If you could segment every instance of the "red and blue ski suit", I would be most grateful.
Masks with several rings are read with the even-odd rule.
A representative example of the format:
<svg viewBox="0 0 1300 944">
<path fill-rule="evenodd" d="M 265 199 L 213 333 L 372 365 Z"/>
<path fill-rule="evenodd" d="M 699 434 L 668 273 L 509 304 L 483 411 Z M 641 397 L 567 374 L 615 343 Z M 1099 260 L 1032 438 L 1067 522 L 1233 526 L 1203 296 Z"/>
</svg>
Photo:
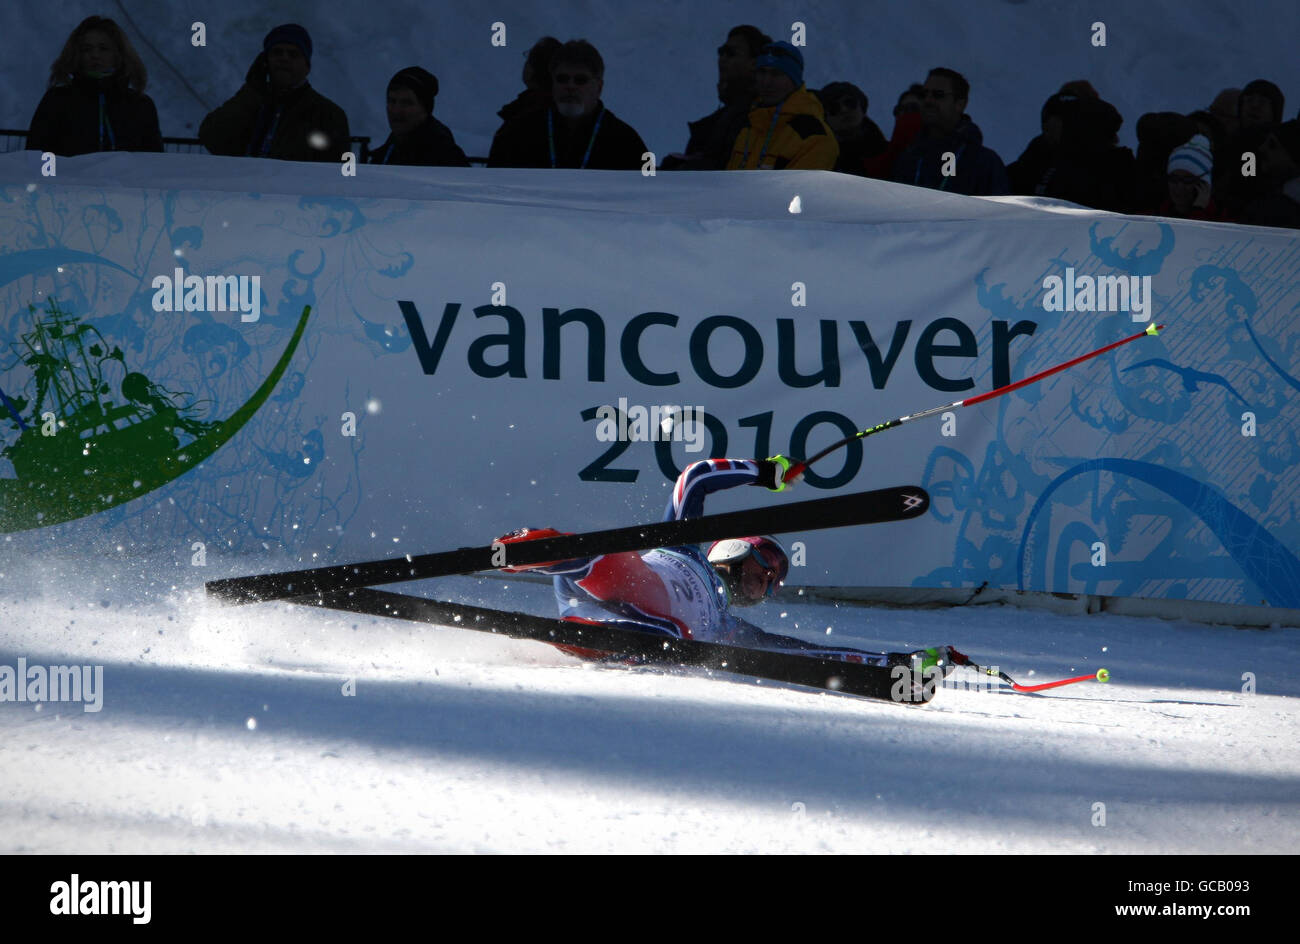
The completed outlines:
<svg viewBox="0 0 1300 944">
<path fill-rule="evenodd" d="M 699 545 L 684 545 L 643 551 L 601 555 L 526 568 L 553 575 L 555 592 L 562 619 L 607 624 L 688 639 L 761 649 L 798 650 L 808 655 L 859 663 L 888 665 L 886 654 L 839 648 L 829 649 L 791 637 L 769 633 L 730 613 L 727 588 Z M 717 490 L 758 483 L 759 467 L 754 460 L 710 459 L 691 463 L 677 479 L 663 520 L 675 520 L 702 516 L 705 498 Z"/>
</svg>

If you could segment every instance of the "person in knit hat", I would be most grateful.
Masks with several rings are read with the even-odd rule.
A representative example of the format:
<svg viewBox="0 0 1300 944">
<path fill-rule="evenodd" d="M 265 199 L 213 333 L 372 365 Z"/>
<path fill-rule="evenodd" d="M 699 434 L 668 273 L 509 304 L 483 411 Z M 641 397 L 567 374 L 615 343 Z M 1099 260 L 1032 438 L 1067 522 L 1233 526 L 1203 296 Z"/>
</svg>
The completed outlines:
<svg viewBox="0 0 1300 944">
<path fill-rule="evenodd" d="M 1223 218 L 1211 195 L 1213 168 L 1213 157 L 1209 140 L 1205 135 L 1197 134 L 1184 144 L 1173 149 L 1167 162 L 1167 198 L 1156 215 L 1186 219 L 1219 220 Z"/>
<path fill-rule="evenodd" d="M 377 164 L 468 167 L 469 162 L 448 128 L 432 115 L 439 87 L 437 77 L 419 66 L 410 66 L 401 70 L 390 79 L 386 92 L 387 116 L 391 133 L 385 141 L 371 152 L 370 161 Z"/>
<path fill-rule="evenodd" d="M 313 46 L 308 30 L 297 24 L 284 24 L 271 29 L 263 40 L 263 48 L 246 74 L 245 82 L 237 94 L 205 117 L 199 131 L 200 141 L 212 154 L 261 157 L 301 161 L 338 162 L 351 143 L 345 111 L 312 88 L 307 79 L 311 69 Z"/>
<path fill-rule="evenodd" d="M 834 135 L 826 124 L 821 103 L 805 86 L 803 80 L 804 61 L 801 52 L 790 43 L 782 41 L 765 46 L 756 62 L 754 103 L 749 113 L 748 122 L 736 138 L 726 169 L 799 169 L 832 170 L 839 156 L 839 146 Z"/>
</svg>

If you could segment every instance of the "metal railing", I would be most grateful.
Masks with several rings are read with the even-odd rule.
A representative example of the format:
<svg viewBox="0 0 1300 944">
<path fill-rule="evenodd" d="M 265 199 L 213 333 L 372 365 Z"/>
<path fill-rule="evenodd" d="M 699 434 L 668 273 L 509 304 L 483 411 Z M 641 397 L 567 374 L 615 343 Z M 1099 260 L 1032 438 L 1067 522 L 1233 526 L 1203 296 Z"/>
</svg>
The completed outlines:
<svg viewBox="0 0 1300 944">
<path fill-rule="evenodd" d="M 208 153 L 197 137 L 164 136 L 162 138 L 164 153 Z M 0 129 L 0 153 L 6 153 L 25 149 L 28 129 Z M 352 136 L 349 140 L 352 145 L 360 145 L 358 159 L 360 163 L 367 163 L 370 153 L 371 136 Z"/>
</svg>

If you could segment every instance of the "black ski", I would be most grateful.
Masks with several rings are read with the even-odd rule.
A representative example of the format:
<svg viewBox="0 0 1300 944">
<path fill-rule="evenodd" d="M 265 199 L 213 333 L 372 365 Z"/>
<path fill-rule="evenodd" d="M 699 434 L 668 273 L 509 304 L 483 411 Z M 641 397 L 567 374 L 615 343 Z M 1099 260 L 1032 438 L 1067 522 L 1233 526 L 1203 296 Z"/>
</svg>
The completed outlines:
<svg viewBox="0 0 1300 944">
<path fill-rule="evenodd" d="M 689 666 L 907 704 L 922 704 L 931 700 L 939 683 L 938 675 L 923 677 L 918 666 L 912 665 L 911 654 L 895 654 L 892 666 L 857 664 L 788 652 L 752 649 L 664 636 L 609 624 L 587 624 L 363 588 L 320 595 L 294 597 L 291 602 L 352 612 L 469 629 L 639 658 L 657 664 Z"/>
<path fill-rule="evenodd" d="M 205 584 L 208 594 L 238 605 L 403 581 L 480 572 L 499 568 L 697 543 L 755 534 L 775 534 L 903 520 L 920 516 L 929 508 L 929 496 L 920 486 L 902 486 L 686 519 L 561 536 L 494 548 L 488 546 L 382 560 L 209 581 Z"/>
</svg>

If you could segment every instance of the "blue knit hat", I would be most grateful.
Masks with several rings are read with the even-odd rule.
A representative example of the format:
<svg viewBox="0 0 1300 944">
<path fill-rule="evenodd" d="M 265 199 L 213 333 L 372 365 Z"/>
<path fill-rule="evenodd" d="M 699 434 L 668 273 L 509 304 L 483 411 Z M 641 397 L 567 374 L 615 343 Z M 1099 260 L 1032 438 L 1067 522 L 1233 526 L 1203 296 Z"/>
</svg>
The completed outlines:
<svg viewBox="0 0 1300 944">
<path fill-rule="evenodd" d="M 796 85 L 803 85 L 803 77 L 804 61 L 802 55 L 796 47 L 786 41 L 778 41 L 764 47 L 755 63 L 756 68 L 770 68 L 783 72 L 793 80 Z"/>
<path fill-rule="evenodd" d="M 282 43 L 290 44 L 298 47 L 302 52 L 309 65 L 312 57 L 312 41 L 306 29 L 300 25 L 291 23 L 281 25 L 274 28 L 265 36 L 263 43 L 263 51 L 268 54 L 272 46 Z"/>
<path fill-rule="evenodd" d="M 1167 163 L 1167 173 L 1172 174 L 1176 171 L 1183 171 L 1200 180 L 1207 183 L 1211 180 L 1213 161 L 1210 143 L 1204 135 L 1194 135 L 1188 142 L 1172 151 Z"/>
</svg>

